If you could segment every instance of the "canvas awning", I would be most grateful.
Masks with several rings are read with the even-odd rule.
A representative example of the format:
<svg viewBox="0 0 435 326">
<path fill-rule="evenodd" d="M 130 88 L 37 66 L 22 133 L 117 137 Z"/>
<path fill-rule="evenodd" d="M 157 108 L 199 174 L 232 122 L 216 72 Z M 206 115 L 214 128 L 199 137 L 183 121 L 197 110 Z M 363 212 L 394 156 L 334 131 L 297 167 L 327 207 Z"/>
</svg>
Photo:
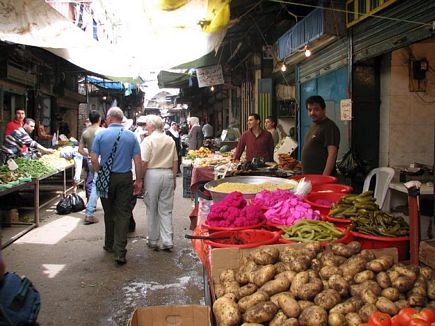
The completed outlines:
<svg viewBox="0 0 435 326">
<path fill-rule="evenodd" d="M 204 9 L 204 1 L 192 0 L 186 5 L 176 10 L 164 12 L 153 7 L 150 1 L 132 0 L 127 4 L 121 1 L 109 2 L 101 2 L 108 6 L 107 10 L 112 10 L 122 22 L 116 46 L 93 39 L 91 35 L 85 33 L 43 0 L 0 0 L 0 40 L 16 43 L 41 47 L 87 70 L 104 76 L 125 77 L 136 77 L 149 70 L 157 71 L 175 66 L 185 62 L 189 62 L 218 49 L 226 33 L 227 27 L 222 27 L 212 32 L 203 32 L 198 24 L 198 18 L 207 13 L 207 4 Z M 187 20 L 193 13 L 197 14 L 196 18 Z M 229 1 L 219 1 L 219 7 Z M 202 11 L 195 10 L 191 8 L 202 9 Z"/>
</svg>

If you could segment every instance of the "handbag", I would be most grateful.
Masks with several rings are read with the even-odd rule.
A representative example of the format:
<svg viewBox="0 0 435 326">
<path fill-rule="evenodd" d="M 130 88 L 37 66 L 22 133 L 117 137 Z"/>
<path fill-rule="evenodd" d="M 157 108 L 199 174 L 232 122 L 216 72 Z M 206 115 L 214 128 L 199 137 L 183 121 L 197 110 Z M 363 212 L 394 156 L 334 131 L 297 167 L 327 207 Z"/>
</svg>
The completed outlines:
<svg viewBox="0 0 435 326">
<path fill-rule="evenodd" d="M 112 168 L 113 161 L 116 153 L 118 144 L 122 133 L 124 129 L 122 127 L 119 132 L 118 136 L 112 148 L 111 154 L 104 164 L 100 168 L 97 174 L 96 187 L 97 195 L 102 198 L 108 198 L 109 187 L 110 183 L 110 176 Z"/>
</svg>

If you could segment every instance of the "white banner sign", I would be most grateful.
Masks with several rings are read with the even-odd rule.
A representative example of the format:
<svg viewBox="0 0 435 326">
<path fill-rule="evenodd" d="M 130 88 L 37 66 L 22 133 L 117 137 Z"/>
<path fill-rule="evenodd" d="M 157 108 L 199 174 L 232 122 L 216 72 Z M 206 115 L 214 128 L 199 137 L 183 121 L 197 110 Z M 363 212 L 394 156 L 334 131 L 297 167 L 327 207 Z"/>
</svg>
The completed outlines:
<svg viewBox="0 0 435 326">
<path fill-rule="evenodd" d="M 224 82 L 223 74 L 221 65 L 213 65 L 215 66 L 210 66 L 196 69 L 198 82 L 198 86 L 199 88 L 203 87 L 207 87 L 215 85 L 223 84 Z"/>
<path fill-rule="evenodd" d="M 340 101 L 340 108 L 341 120 L 345 121 L 349 121 L 352 120 L 352 100 L 350 99 L 344 99 Z"/>
</svg>

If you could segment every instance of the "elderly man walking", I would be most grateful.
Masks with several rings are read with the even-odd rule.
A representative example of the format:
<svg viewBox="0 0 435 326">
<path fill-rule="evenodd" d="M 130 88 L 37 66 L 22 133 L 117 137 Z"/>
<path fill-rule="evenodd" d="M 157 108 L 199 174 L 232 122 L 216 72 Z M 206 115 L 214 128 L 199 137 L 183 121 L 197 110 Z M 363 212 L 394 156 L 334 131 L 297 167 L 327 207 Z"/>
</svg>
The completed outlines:
<svg viewBox="0 0 435 326">
<path fill-rule="evenodd" d="M 145 186 L 144 201 L 146 206 L 147 218 L 148 240 L 148 247 L 155 250 L 159 250 L 159 242 L 161 242 L 161 249 L 169 251 L 173 250 L 173 226 L 172 213 L 174 198 L 174 192 L 176 185 L 176 176 L 178 168 L 178 160 L 175 142 L 163 132 L 163 121 L 159 116 L 153 115 L 146 115 L 146 128 L 148 135 L 141 144 L 142 160 L 142 170 Z"/>
<path fill-rule="evenodd" d="M 122 265 L 126 263 L 126 253 L 127 237 L 131 212 L 130 203 L 132 194 L 137 194 L 141 191 L 143 184 L 141 177 L 141 157 L 139 144 L 136 137 L 133 132 L 126 130 L 122 125 L 122 121 L 124 116 L 122 110 L 117 107 L 112 107 L 108 112 L 106 118 L 106 122 L 110 127 L 97 133 L 94 140 L 92 148 L 91 159 L 94 170 L 99 173 L 96 182 L 97 194 L 100 196 L 104 212 L 105 230 L 105 243 L 103 249 L 109 252 L 115 252 L 115 261 L 118 265 Z M 132 171 L 132 159 L 134 162 L 136 174 L 136 179 L 133 186 Z"/>
</svg>

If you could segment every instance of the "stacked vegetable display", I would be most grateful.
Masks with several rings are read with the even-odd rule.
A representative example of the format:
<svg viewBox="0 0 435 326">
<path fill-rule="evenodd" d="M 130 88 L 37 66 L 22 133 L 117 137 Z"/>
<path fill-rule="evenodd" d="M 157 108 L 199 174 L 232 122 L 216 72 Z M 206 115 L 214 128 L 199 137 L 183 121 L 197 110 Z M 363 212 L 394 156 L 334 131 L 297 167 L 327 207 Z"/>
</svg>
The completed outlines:
<svg viewBox="0 0 435 326">
<path fill-rule="evenodd" d="M 370 235 L 388 237 L 398 237 L 407 236 L 409 233 L 409 226 L 405 220 L 400 216 L 394 216 L 379 209 L 379 207 L 375 202 L 372 191 L 368 191 L 357 195 L 352 194 L 342 197 L 337 204 L 333 204 L 329 213 L 329 216 L 340 219 L 350 219 L 352 222 L 352 229 L 359 232 Z"/>
<path fill-rule="evenodd" d="M 224 227 L 242 227 L 255 225 L 264 221 L 264 214 L 262 208 L 258 205 L 248 205 L 246 200 L 243 197 L 242 193 L 238 192 L 231 192 L 220 202 L 215 203 L 211 205 L 209 213 L 207 217 L 206 224 L 211 226 Z"/>
<path fill-rule="evenodd" d="M 0 189 L 5 189 L 13 187 L 15 185 L 19 184 L 19 183 L 28 181 L 31 179 L 27 173 L 22 171 L 10 171 L 8 167 L 5 164 L 4 166 L 0 166 Z"/>
<path fill-rule="evenodd" d="M 18 171 L 25 172 L 33 178 L 39 178 L 45 175 L 47 175 L 57 170 L 49 166 L 38 160 L 30 160 L 26 158 L 22 157 L 20 157 L 15 160 L 15 161 L 18 166 L 17 172 Z"/>
<path fill-rule="evenodd" d="M 424 307 L 435 307 L 435 281 L 432 277 L 433 271 L 430 267 L 409 266 L 395 263 L 392 256 L 380 254 L 378 258 L 372 250 L 361 250 L 360 243 L 354 242 L 347 244 L 333 244 L 325 249 L 317 242 L 312 242 L 305 245 L 280 247 L 266 246 L 259 248 L 244 256 L 238 268 L 224 270 L 214 277 L 214 291 L 216 298 L 213 305 L 213 311 L 218 325 L 240 325 L 244 322 L 273 326 L 284 325 L 356 326 L 368 321 L 375 312 L 382 312 L 392 317 L 405 307 L 420 309 Z"/>
<path fill-rule="evenodd" d="M 269 222 L 278 225 L 291 225 L 297 221 L 302 219 L 315 220 L 320 220 L 320 212 L 312 209 L 311 206 L 303 201 L 303 196 L 296 195 L 292 192 L 278 189 L 274 191 L 261 191 L 255 195 L 254 202 L 266 208 L 265 217 Z"/>
</svg>

